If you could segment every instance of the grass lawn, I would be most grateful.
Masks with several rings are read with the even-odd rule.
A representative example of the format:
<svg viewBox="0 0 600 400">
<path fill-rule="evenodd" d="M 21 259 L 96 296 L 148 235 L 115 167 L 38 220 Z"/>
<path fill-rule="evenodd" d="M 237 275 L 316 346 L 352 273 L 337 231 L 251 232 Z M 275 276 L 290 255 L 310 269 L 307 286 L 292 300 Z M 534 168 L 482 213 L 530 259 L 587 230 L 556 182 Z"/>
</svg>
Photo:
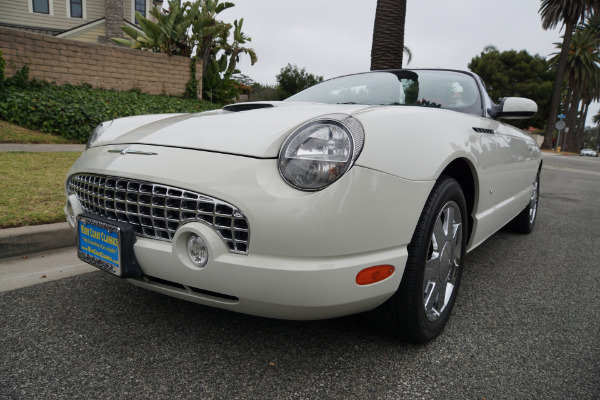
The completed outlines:
<svg viewBox="0 0 600 400">
<path fill-rule="evenodd" d="M 59 144 L 78 143 L 75 141 L 70 141 L 57 135 L 31 130 L 6 121 L 0 120 L 0 143 L 16 143 L 39 144 Z"/>
<path fill-rule="evenodd" d="M 9 152 L 0 153 L 0 228 L 5 228 L 62 222 L 66 220 L 62 209 L 66 201 L 64 190 L 65 180 L 68 170 L 81 153 L 74 152 L 40 153 Z"/>
<path fill-rule="evenodd" d="M 61 222 L 66 221 L 62 209 L 65 203 L 64 184 L 67 172 L 70 167 L 79 156 L 79 152 L 50 152 L 40 153 L 18 152 L 0 152 L 0 229 L 5 228 Z M 27 129 L 15 124 L 0 120 L 0 143 L 55 144 L 75 143 L 55 135 Z"/>
</svg>

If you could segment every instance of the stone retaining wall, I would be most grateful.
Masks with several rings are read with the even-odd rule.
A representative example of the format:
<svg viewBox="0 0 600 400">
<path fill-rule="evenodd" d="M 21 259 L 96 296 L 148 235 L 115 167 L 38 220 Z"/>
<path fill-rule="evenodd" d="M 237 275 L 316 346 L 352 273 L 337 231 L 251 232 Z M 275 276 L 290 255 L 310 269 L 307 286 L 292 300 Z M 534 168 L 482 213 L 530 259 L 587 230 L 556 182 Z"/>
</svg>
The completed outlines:
<svg viewBox="0 0 600 400">
<path fill-rule="evenodd" d="M 95 87 L 120 90 L 139 89 L 145 93 L 156 94 L 182 95 L 190 75 L 190 58 L 174 56 L 113 46 L 88 43 L 2 27 L 0 27 L 0 48 L 6 61 L 6 78 L 15 74 L 15 68 L 19 69 L 28 63 L 30 70 L 30 77 L 60 84 L 70 83 L 71 84 L 88 83 Z M 198 94 L 201 95 L 202 67 L 198 64 L 196 77 L 199 81 Z"/>
</svg>

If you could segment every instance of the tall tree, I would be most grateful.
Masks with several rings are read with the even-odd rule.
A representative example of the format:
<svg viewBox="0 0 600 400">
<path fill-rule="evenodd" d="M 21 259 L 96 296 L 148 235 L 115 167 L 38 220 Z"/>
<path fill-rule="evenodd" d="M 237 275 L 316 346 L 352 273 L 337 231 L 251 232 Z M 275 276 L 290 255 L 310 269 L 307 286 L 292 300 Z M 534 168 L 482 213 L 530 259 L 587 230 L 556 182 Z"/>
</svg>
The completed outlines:
<svg viewBox="0 0 600 400">
<path fill-rule="evenodd" d="M 539 12 L 542 18 L 542 26 L 545 30 L 554 28 L 560 24 L 564 25 L 565 30 L 562 47 L 557 68 L 557 73 L 553 90 L 551 104 L 546 127 L 545 139 L 543 145 L 544 148 L 551 148 L 554 131 L 554 127 L 558 113 L 561 93 L 566 68 L 568 53 L 574 28 L 588 13 L 600 11 L 600 1 L 596 0 L 542 0 Z"/>
<path fill-rule="evenodd" d="M 565 76 L 568 84 L 567 97 L 564 110 L 567 116 L 568 140 L 563 148 L 569 151 L 578 150 L 582 137 L 583 127 L 589 104 L 598 97 L 598 85 L 600 81 L 600 39 L 598 25 L 593 23 L 594 19 L 590 18 L 586 24 L 576 27 L 572 36 L 571 44 L 568 52 Z M 558 62 L 559 53 L 555 53 L 550 61 L 555 67 Z M 556 43 L 556 47 L 562 50 L 562 43 Z"/>
<path fill-rule="evenodd" d="M 316 75 L 307 72 L 305 68 L 300 68 L 294 65 L 288 63 L 287 66 L 282 68 L 276 77 L 278 85 L 277 84 L 276 93 L 279 100 L 283 100 L 303 90 L 323 81 L 323 77 Z"/>
<path fill-rule="evenodd" d="M 589 84 L 584 88 L 582 101 L 584 105 L 581 112 L 580 118 L 580 122 L 577 134 L 579 147 L 583 143 L 584 137 L 585 123 L 591 102 L 600 101 L 600 66 L 597 62 L 597 67 L 592 75 L 590 84 Z M 587 19 L 586 23 L 584 25 L 584 29 L 591 31 L 597 40 L 597 44 L 596 53 L 600 52 L 600 13 L 596 13 Z"/>
<path fill-rule="evenodd" d="M 487 91 L 492 99 L 497 102 L 501 97 L 516 96 L 530 98 L 538 104 L 538 112 L 533 119 L 521 120 L 512 120 L 511 124 L 521 128 L 526 128 L 531 126 L 542 129 L 547 118 L 554 79 L 554 72 L 550 70 L 548 61 L 540 55 L 531 55 L 525 50 L 518 51 L 512 50 L 501 52 L 493 46 L 487 46 L 481 54 L 473 58 L 468 65 L 469 69 L 479 75 L 485 83 Z"/>
<path fill-rule="evenodd" d="M 380 70 L 387 69 L 402 68 L 404 49 L 404 37 L 406 10 L 407 0 L 377 0 L 377 3 L 373 36 L 371 56 L 371 70 Z"/>
</svg>

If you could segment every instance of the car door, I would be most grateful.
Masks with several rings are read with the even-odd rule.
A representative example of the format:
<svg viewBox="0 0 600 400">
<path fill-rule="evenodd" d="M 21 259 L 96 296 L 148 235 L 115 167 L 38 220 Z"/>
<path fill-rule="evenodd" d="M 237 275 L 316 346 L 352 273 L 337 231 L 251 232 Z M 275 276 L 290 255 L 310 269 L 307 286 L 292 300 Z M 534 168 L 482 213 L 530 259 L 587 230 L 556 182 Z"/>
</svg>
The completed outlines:
<svg viewBox="0 0 600 400">
<path fill-rule="evenodd" d="M 527 135 L 520 130 L 506 123 L 486 118 L 481 118 L 476 135 L 482 149 L 482 159 L 479 180 L 479 200 L 474 211 L 475 234 L 471 242 L 472 249 L 502 227 L 522 210 L 526 207 L 529 201 L 537 170 L 537 161 L 539 150 L 535 142 Z"/>
</svg>

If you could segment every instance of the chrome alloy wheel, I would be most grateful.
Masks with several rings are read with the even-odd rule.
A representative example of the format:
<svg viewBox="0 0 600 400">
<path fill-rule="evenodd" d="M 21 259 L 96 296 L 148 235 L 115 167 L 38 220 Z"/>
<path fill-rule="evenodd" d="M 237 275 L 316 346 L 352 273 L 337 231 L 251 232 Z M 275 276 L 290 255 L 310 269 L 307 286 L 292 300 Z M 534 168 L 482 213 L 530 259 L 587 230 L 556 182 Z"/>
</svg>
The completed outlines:
<svg viewBox="0 0 600 400">
<path fill-rule="evenodd" d="M 533 187 L 533 191 L 531 196 L 529 208 L 529 222 L 531 225 L 535 221 L 537 209 L 539 192 L 538 193 L 539 187 L 539 177 L 534 183 Z"/>
<path fill-rule="evenodd" d="M 425 313 L 428 320 L 433 323 L 437 321 L 443 314 L 452 297 L 458 275 L 458 269 L 460 265 L 462 246 L 462 216 L 458 204 L 453 201 L 449 201 L 443 207 L 437 217 L 432 233 L 425 267 L 423 284 Z"/>
</svg>

